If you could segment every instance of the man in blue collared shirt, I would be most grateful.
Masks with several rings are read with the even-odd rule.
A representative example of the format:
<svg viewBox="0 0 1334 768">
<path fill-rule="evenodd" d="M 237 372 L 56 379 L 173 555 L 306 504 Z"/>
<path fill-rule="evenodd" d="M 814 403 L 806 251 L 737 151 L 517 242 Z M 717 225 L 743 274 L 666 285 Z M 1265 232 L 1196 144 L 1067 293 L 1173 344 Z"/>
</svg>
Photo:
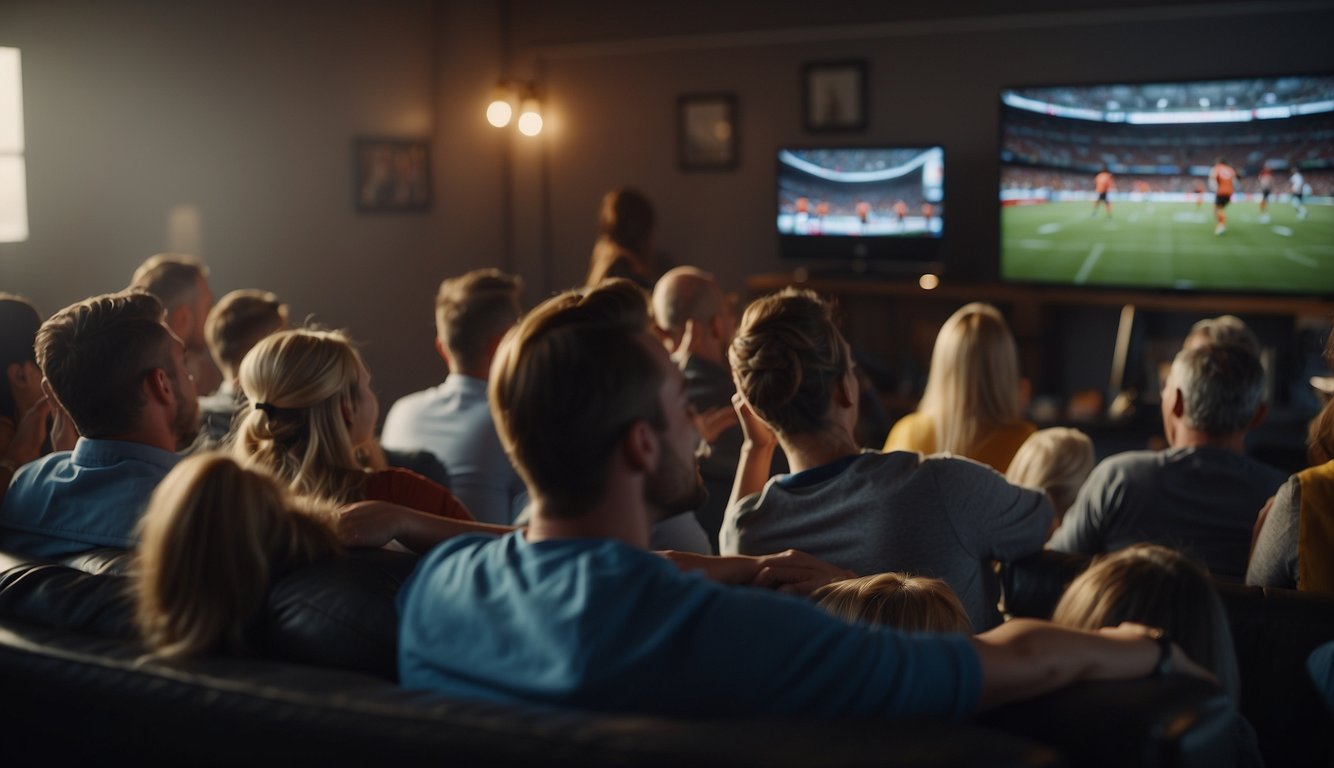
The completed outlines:
<svg viewBox="0 0 1334 768">
<path fill-rule="evenodd" d="M 36 556 L 59 557 L 105 546 L 132 548 L 137 540 L 136 528 L 151 493 L 178 460 L 175 451 L 188 444 L 197 434 L 199 421 L 195 387 L 185 365 L 185 345 L 164 325 L 162 304 L 148 293 L 130 292 L 94 297 L 64 308 L 41 326 L 34 346 L 46 394 L 61 405 L 81 435 L 73 451 L 53 453 L 23 467 L 15 477 L 0 510 L 0 549 Z"/>
<path fill-rule="evenodd" d="M 389 410 L 380 440 L 385 449 L 426 449 L 445 465 L 451 490 L 479 522 L 511 524 L 521 512 L 527 500 L 527 492 L 500 443 L 487 399 L 487 381 L 494 353 L 506 331 L 513 326 L 520 314 L 518 278 L 494 269 L 481 269 L 442 282 L 436 300 L 437 350 L 450 370 L 444 384 L 403 397 Z"/>
</svg>

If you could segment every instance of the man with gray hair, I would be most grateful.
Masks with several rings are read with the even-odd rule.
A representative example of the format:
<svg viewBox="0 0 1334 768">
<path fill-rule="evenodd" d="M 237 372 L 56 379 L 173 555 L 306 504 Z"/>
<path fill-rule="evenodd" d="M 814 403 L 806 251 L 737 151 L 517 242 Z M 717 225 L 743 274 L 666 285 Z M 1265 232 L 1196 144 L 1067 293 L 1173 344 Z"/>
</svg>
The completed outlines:
<svg viewBox="0 0 1334 768">
<path fill-rule="evenodd" d="M 1259 510 L 1286 479 L 1286 473 L 1243 456 L 1245 433 L 1264 419 L 1263 370 L 1256 356 L 1243 345 L 1216 343 L 1183 350 L 1176 356 L 1162 394 L 1162 416 L 1169 449 L 1162 451 L 1135 451 L 1109 457 L 1094 469 L 1048 546 L 1054 550 L 1089 554 L 1114 551 L 1138 542 L 1151 542 L 1179 549 L 1205 564 L 1215 576 L 1238 580 L 1244 579 L 1252 530 Z"/>
</svg>

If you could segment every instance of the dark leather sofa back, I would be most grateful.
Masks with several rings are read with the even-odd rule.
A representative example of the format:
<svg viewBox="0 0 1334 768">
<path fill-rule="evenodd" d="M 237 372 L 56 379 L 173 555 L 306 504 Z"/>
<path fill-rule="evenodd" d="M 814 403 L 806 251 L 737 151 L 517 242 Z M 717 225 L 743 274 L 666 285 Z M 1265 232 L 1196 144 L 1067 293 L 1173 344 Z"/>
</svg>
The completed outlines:
<svg viewBox="0 0 1334 768">
<path fill-rule="evenodd" d="M 1334 639 L 1334 597 L 1280 589 L 1267 589 L 1220 582 L 1216 584 L 1227 612 L 1241 678 L 1241 712 L 1255 728 L 1266 763 L 1272 766 L 1334 766 L 1334 726 L 1305 669 L 1306 660 L 1317 646 Z M 1088 556 L 1046 551 L 1003 566 L 1002 577 L 1005 610 L 1012 616 L 1049 618 L 1067 585 L 1092 562 Z"/>
<path fill-rule="evenodd" d="M 415 556 L 380 550 L 361 550 L 322 560 L 284 576 L 271 588 L 261 623 L 261 656 L 371 674 L 396 681 L 397 623 L 395 600 L 399 588 L 415 566 Z M 93 550 L 58 563 L 0 553 L 0 615 L 40 625 L 123 639 L 135 638 L 128 555 L 120 550 Z"/>
</svg>

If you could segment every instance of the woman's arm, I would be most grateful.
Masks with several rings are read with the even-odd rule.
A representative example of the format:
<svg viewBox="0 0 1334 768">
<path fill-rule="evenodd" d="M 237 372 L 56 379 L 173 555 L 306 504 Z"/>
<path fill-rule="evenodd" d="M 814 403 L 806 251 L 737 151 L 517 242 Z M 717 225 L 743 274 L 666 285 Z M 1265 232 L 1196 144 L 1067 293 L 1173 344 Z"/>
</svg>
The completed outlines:
<svg viewBox="0 0 1334 768">
<path fill-rule="evenodd" d="M 1146 677 L 1153 673 L 1161 658 L 1162 646 L 1149 626 L 1127 623 L 1093 632 L 1067 628 L 1039 620 L 1015 619 L 972 639 L 980 659 L 982 672 L 982 690 L 979 708 L 983 710 L 1013 701 L 1032 698 L 1080 680 L 1107 680 Z M 1217 682 L 1209 672 L 1192 662 L 1174 642 L 1170 647 L 1170 668 L 1172 672 L 1190 674 Z"/>
<path fill-rule="evenodd" d="M 372 548 L 381 547 L 395 540 L 414 552 L 421 554 L 443 541 L 458 535 L 477 533 L 503 536 L 516 528 L 442 517 L 383 501 L 363 501 L 347 505 L 338 511 L 336 526 L 339 538 L 347 546 L 355 548 Z"/>
<path fill-rule="evenodd" d="M 790 549 L 780 553 L 761 556 L 714 556 L 672 551 L 658 552 L 684 571 L 700 571 L 710 579 L 728 584 L 762 586 L 803 595 L 829 583 L 855 577 L 855 573 L 832 565 L 800 551 Z"/>
<path fill-rule="evenodd" d="M 756 415 L 739 391 L 731 399 L 743 432 L 743 442 L 740 450 L 737 470 L 728 506 L 732 507 L 745 497 L 762 490 L 769 479 L 769 474 L 777 441 L 776 434 L 765 422 Z"/>
</svg>

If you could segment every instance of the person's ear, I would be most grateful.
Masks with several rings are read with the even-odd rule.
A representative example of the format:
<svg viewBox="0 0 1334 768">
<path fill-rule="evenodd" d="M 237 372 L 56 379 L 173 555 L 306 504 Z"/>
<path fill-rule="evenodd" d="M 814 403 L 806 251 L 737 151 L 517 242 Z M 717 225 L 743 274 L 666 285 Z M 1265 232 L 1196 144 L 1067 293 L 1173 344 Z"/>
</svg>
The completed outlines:
<svg viewBox="0 0 1334 768">
<path fill-rule="evenodd" d="M 442 339 L 437 336 L 434 341 L 435 348 L 438 354 L 448 367 L 452 368 L 450 357 Z"/>
<path fill-rule="evenodd" d="M 634 422 L 627 430 L 622 440 L 622 451 L 628 465 L 635 471 L 648 474 L 656 470 L 660 451 L 659 436 L 647 421 L 641 419 Z"/>
<path fill-rule="evenodd" d="M 1268 414 L 1268 407 L 1266 403 L 1261 402 L 1247 427 L 1248 431 L 1256 428 L 1264 421 Z"/>
<path fill-rule="evenodd" d="M 194 321 L 194 312 L 188 302 L 176 306 L 166 312 L 166 323 L 169 329 L 179 338 L 183 340 L 189 338 Z"/>
<path fill-rule="evenodd" d="M 851 365 L 844 375 L 839 377 L 834 392 L 834 397 L 835 401 L 840 407 L 847 408 L 851 407 L 856 404 L 856 397 L 853 380 L 856 374 Z"/>
<path fill-rule="evenodd" d="M 155 402 L 165 405 L 172 405 L 175 400 L 175 393 L 169 376 L 165 369 L 155 368 L 144 377 L 143 386 L 146 394 L 150 402 Z"/>
<path fill-rule="evenodd" d="M 1184 396 L 1179 387 L 1172 387 L 1170 390 L 1170 396 L 1172 400 L 1171 405 L 1171 412 L 1175 418 L 1181 418 L 1184 413 Z"/>
<path fill-rule="evenodd" d="M 353 422 L 353 418 L 355 414 L 354 404 L 350 398 L 345 397 L 340 400 L 340 411 L 345 427 L 350 428 Z"/>
</svg>

